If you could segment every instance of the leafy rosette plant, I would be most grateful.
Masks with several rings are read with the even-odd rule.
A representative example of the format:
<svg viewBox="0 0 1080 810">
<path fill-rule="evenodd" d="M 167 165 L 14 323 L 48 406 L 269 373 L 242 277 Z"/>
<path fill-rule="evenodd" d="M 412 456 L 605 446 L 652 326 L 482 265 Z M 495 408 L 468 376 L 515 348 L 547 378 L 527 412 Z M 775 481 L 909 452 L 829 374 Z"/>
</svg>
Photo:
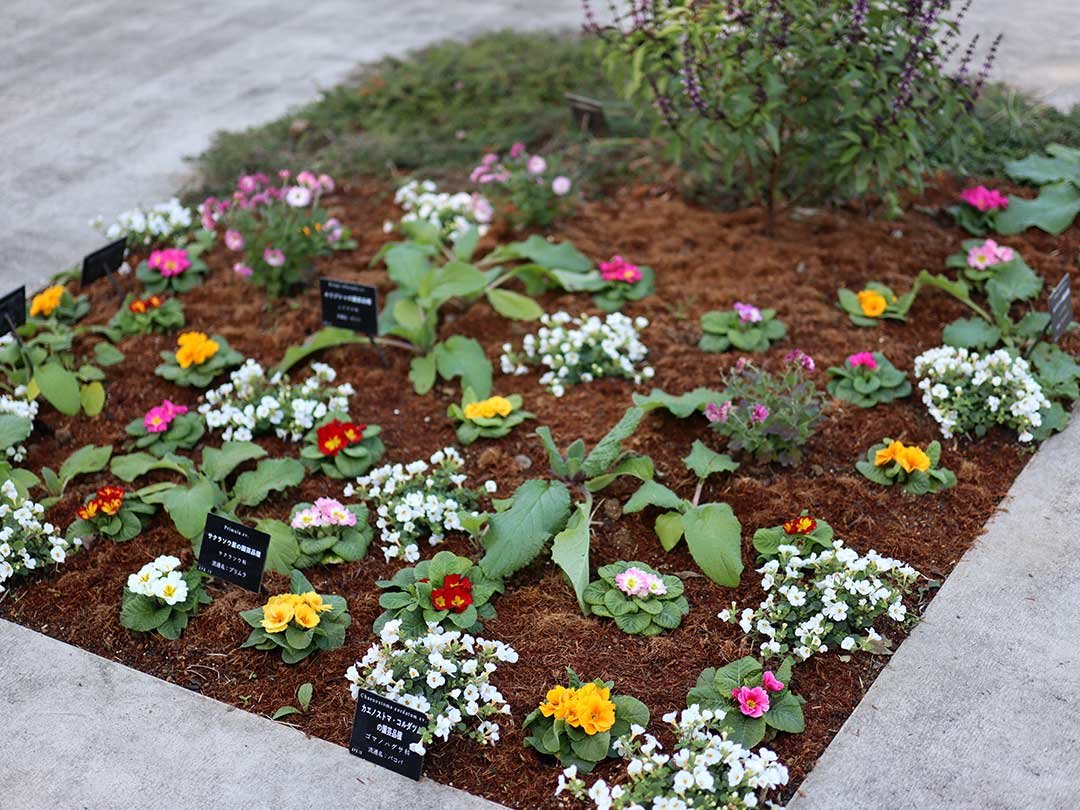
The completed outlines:
<svg viewBox="0 0 1080 810">
<path fill-rule="evenodd" d="M 63 285 L 54 285 L 47 288 L 33 297 L 29 307 L 29 318 L 42 320 L 51 319 L 66 326 L 72 326 L 80 320 L 89 312 L 91 306 L 87 296 L 74 297 Z"/>
<path fill-rule="evenodd" d="M 621 561 L 598 568 L 599 579 L 589 584 L 582 596 L 594 615 L 613 619 L 620 630 L 630 634 L 652 636 L 678 627 L 689 610 L 689 604 L 685 596 L 683 583 L 677 576 L 661 574 L 644 563 Z"/>
<path fill-rule="evenodd" d="M 424 635 L 429 625 L 437 624 L 448 630 L 458 629 L 475 634 L 482 630 L 483 622 L 493 620 L 497 614 L 490 602 L 494 595 L 504 591 L 503 581 L 486 576 L 480 567 L 467 558 L 458 556 L 448 551 L 441 551 L 430 560 L 422 561 L 415 566 L 398 571 L 392 579 L 378 581 L 377 585 L 385 591 L 378 602 L 385 610 L 375 621 L 373 629 L 377 635 L 392 620 L 399 620 L 401 634 L 407 638 Z"/>
<path fill-rule="evenodd" d="M 127 434 L 134 438 L 134 447 L 138 450 L 144 450 L 159 458 L 163 458 L 179 449 L 190 450 L 197 445 L 205 432 L 203 421 L 197 413 L 191 411 L 185 406 L 176 404 L 167 399 L 159 405 L 149 409 L 143 417 L 137 418 L 127 425 L 126 430 Z"/>
<path fill-rule="evenodd" d="M 771 740 L 777 732 L 802 733 L 805 727 L 802 705 L 804 700 L 789 690 L 794 661 L 791 656 L 786 656 L 776 672 L 768 670 L 755 658 L 748 656 L 732 662 L 721 668 L 708 668 L 701 673 L 695 685 L 687 695 L 687 707 L 697 704 L 702 708 L 724 712 L 718 725 L 727 730 L 729 739 L 750 750 L 763 741 Z"/>
<path fill-rule="evenodd" d="M 982 236 L 996 230 L 995 222 L 998 211 L 1005 211 L 1009 205 L 1009 198 L 998 190 L 979 185 L 966 188 L 961 192 L 958 204 L 951 206 L 947 210 L 959 226 L 976 236 Z"/>
<path fill-rule="evenodd" d="M 961 253 L 949 255 L 945 262 L 947 267 L 959 269 L 961 275 L 969 281 L 979 285 L 994 277 L 1004 270 L 1008 270 L 1014 262 L 1027 268 L 1028 272 L 1032 272 L 1018 252 L 1009 247 L 999 244 L 993 239 L 963 240 Z"/>
<path fill-rule="evenodd" d="M 707 312 L 701 316 L 700 324 L 704 333 L 698 347 L 705 352 L 725 352 L 734 349 L 751 352 L 765 352 L 771 344 L 783 338 L 787 332 L 786 326 L 777 318 L 775 309 L 761 309 L 750 304 L 736 302 L 731 310 L 716 310 Z"/>
<path fill-rule="evenodd" d="M 381 460 L 385 452 L 385 446 L 380 437 L 381 430 L 379 426 L 352 422 L 346 413 L 330 413 L 305 436 L 305 445 L 299 455 L 308 468 L 318 469 L 325 475 L 334 479 L 353 478 L 363 475 L 376 463 Z"/>
<path fill-rule="evenodd" d="M 871 281 L 858 293 L 842 287 L 838 292 L 839 305 L 849 316 L 852 323 L 858 326 L 868 327 L 877 325 L 883 318 L 904 322 L 916 295 L 915 289 L 899 298 L 887 285 Z"/>
<path fill-rule="evenodd" d="M 136 497 L 127 497 L 124 487 L 108 485 L 102 487 L 76 511 L 77 520 L 70 525 L 67 531 L 67 537 L 86 539 L 96 535 L 106 537 L 116 542 L 127 542 L 138 536 L 146 523 L 157 511 L 154 505 L 145 503 Z"/>
<path fill-rule="evenodd" d="M 136 277 L 148 293 L 159 295 L 166 292 L 181 293 L 189 292 L 201 284 L 210 269 L 200 257 L 209 244 L 205 240 L 183 247 L 174 247 L 153 251 L 145 261 L 141 262 L 136 271 Z"/>
<path fill-rule="evenodd" d="M 129 576 L 123 594 L 120 616 L 121 626 L 137 632 L 156 632 L 168 640 L 176 640 L 201 606 L 209 604 L 213 601 L 203 586 L 207 576 L 193 567 L 186 572 L 180 572 L 180 560 L 171 556 L 161 556 Z"/>
<path fill-rule="evenodd" d="M 905 492 L 914 495 L 934 494 L 954 486 L 957 480 L 955 474 L 949 470 L 939 466 L 941 451 L 940 442 L 932 441 L 925 451 L 916 446 L 907 446 L 899 441 L 886 438 L 868 450 L 866 459 L 857 462 L 856 467 L 863 476 L 876 483 L 887 487 L 899 482 Z"/>
<path fill-rule="evenodd" d="M 654 292 L 655 274 L 651 267 L 635 265 L 619 255 L 615 255 L 608 262 L 600 262 L 598 266 L 601 277 L 607 284 L 593 295 L 594 302 L 600 310 L 610 313 L 620 310 L 625 303 L 640 300 Z"/>
<path fill-rule="evenodd" d="M 178 298 L 168 298 L 155 294 L 142 298 L 129 294 L 109 323 L 110 336 L 114 335 L 116 339 L 138 335 L 169 332 L 181 328 L 185 325 L 185 318 L 182 304 Z"/>
<path fill-rule="evenodd" d="M 527 420 L 535 418 L 535 414 L 522 409 L 523 400 L 519 394 L 513 394 L 508 397 L 494 396 L 484 399 L 479 399 L 471 387 L 465 387 L 461 404 L 452 403 L 447 410 L 448 417 L 461 423 L 456 430 L 458 441 L 465 445 L 473 444 L 479 437 L 492 439 L 504 437 L 515 427 Z"/>
<path fill-rule="evenodd" d="M 826 521 L 810 516 L 808 510 L 803 510 L 799 516 L 789 519 L 780 525 L 756 530 L 753 537 L 753 546 L 766 559 L 777 556 L 780 545 L 791 545 L 796 547 L 800 554 L 808 555 L 819 549 L 831 549 L 833 545 L 834 530 Z"/>
<path fill-rule="evenodd" d="M 300 503 L 293 507 L 288 526 L 276 520 L 264 520 L 259 522 L 258 527 L 273 536 L 291 530 L 299 553 L 290 564 L 300 570 L 319 564 L 325 565 L 359 561 L 367 553 L 373 533 L 368 521 L 368 510 L 365 506 L 356 504 L 346 505 L 332 498 L 319 498 L 313 503 Z"/>
<path fill-rule="evenodd" d="M 241 648 L 253 647 L 261 650 L 272 651 L 279 650 L 284 664 L 295 664 L 317 651 L 338 649 L 344 645 L 346 631 L 352 620 L 343 597 L 335 595 L 320 595 L 302 573 L 294 570 L 291 574 L 290 592 L 273 596 L 261 607 L 241 612 L 241 616 L 253 629 Z"/>
<path fill-rule="evenodd" d="M 849 356 L 843 366 L 829 367 L 828 372 L 833 379 L 827 385 L 828 392 L 834 397 L 854 404 L 862 408 L 870 408 L 876 405 L 893 401 L 910 395 L 912 387 L 905 374 L 894 366 L 879 352 L 859 352 Z"/>
<path fill-rule="evenodd" d="M 590 773 L 601 761 L 618 754 L 614 743 L 634 726 L 647 727 L 650 714 L 644 703 L 630 696 L 612 694 L 614 684 L 599 679 L 584 684 L 572 669 L 567 668 L 568 686 L 557 685 L 548 691 L 544 701 L 524 720 L 523 729 L 531 729 L 531 735 L 525 738 L 525 744 L 544 754 L 556 757 L 564 766 L 576 766 L 579 772 Z"/>
<path fill-rule="evenodd" d="M 206 388 L 216 376 L 243 363 L 243 357 L 239 352 L 232 349 L 224 338 L 216 335 L 211 337 L 201 332 L 185 332 L 178 337 L 176 352 L 163 351 L 160 356 L 164 362 L 155 369 L 156 374 L 180 386 Z"/>
</svg>

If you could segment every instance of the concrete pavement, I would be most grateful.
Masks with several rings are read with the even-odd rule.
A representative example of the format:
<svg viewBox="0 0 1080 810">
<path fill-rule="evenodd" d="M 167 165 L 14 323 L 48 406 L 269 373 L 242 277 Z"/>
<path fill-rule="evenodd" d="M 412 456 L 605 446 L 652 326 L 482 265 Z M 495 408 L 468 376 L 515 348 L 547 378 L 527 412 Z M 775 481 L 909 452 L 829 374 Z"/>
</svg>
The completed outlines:
<svg viewBox="0 0 1080 810">
<path fill-rule="evenodd" d="M 957 810 L 1075 810 L 1080 804 L 1080 543 L 1076 528 L 1080 521 L 1080 414 L 1077 407 L 1067 430 L 1045 443 L 1017 480 L 983 537 L 963 557 L 927 609 L 923 621 L 903 643 L 832 742 L 789 805 L 787 810 L 922 810 L 930 807 Z"/>
<path fill-rule="evenodd" d="M 0 621 L 0 659 L 5 677 L 0 702 L 4 739 L 0 749 L 0 771 L 5 776 L 0 805 L 5 810 L 126 810 L 137 807 L 216 808 L 223 810 L 287 810 L 310 807 L 397 810 L 404 808 L 452 808 L 456 810 L 499 810 L 502 806 L 426 779 L 418 783 L 353 756 L 344 748 L 305 735 L 295 729 L 231 707 L 5 621 Z"/>
</svg>

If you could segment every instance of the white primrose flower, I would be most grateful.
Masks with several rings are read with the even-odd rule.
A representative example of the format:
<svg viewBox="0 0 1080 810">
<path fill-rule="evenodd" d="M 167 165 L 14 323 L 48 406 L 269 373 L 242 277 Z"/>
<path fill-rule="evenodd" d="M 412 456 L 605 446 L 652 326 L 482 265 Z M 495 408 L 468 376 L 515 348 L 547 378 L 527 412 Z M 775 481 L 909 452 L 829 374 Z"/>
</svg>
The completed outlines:
<svg viewBox="0 0 1080 810">
<path fill-rule="evenodd" d="M 139 245 L 143 246 L 171 242 L 190 231 L 196 218 L 196 210 L 181 204 L 178 198 L 173 197 L 168 200 L 154 205 L 148 209 L 136 208 L 119 213 L 114 222 L 106 226 L 102 215 L 90 220 L 90 225 L 109 239 L 118 239 L 126 235 L 129 247 Z"/>
<path fill-rule="evenodd" d="M 45 510 L 41 504 L 20 495 L 14 481 L 9 478 L 0 483 L 0 594 L 5 590 L 5 583 L 14 577 L 50 563 L 61 564 L 65 562 L 69 553 L 77 550 L 83 544 L 79 538 L 69 540 L 56 533 L 56 527 L 41 520 Z"/>
</svg>

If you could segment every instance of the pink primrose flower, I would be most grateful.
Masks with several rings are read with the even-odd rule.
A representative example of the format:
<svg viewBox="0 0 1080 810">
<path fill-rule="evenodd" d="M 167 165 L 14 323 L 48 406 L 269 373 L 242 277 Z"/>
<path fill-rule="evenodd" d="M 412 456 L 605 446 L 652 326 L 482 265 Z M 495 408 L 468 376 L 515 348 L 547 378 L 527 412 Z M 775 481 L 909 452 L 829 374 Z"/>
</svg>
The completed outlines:
<svg viewBox="0 0 1080 810">
<path fill-rule="evenodd" d="M 769 710 L 770 704 L 768 693 L 761 687 L 750 688 L 745 686 L 732 689 L 732 697 L 738 702 L 740 711 L 743 715 L 753 718 L 759 718 Z"/>
</svg>

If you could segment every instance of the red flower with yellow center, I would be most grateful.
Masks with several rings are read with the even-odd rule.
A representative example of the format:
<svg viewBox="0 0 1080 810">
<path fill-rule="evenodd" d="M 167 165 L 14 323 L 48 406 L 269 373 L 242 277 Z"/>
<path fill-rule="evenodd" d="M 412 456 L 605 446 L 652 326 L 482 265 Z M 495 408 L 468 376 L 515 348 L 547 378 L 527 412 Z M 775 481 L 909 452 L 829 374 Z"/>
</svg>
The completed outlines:
<svg viewBox="0 0 1080 810">
<path fill-rule="evenodd" d="M 156 295 L 151 295 L 146 301 L 147 305 L 151 308 L 155 309 L 160 307 L 164 303 L 164 299 L 160 296 Z"/>
<path fill-rule="evenodd" d="M 342 423 L 335 419 L 329 423 L 319 428 L 317 432 L 317 445 L 320 452 L 325 456 L 335 457 L 347 444 L 347 440 L 344 434 Z"/>
<path fill-rule="evenodd" d="M 135 314 L 145 314 L 148 308 L 146 302 L 140 299 L 132 301 L 129 305 L 129 310 Z"/>
<path fill-rule="evenodd" d="M 117 514 L 120 510 L 124 501 L 125 492 L 122 487 L 114 486 L 104 486 L 98 490 L 96 499 L 100 509 L 104 514 L 112 516 Z"/>
<path fill-rule="evenodd" d="M 456 613 L 462 613 L 473 603 L 472 590 L 472 583 L 467 577 L 451 574 L 444 578 L 443 587 L 432 591 L 432 605 L 437 610 L 446 610 Z"/>
<path fill-rule="evenodd" d="M 783 528 L 786 534 L 791 535 L 807 535 L 813 532 L 817 528 L 816 520 L 808 516 L 801 516 L 784 521 Z"/>
<path fill-rule="evenodd" d="M 358 442 L 362 440 L 364 432 L 366 428 L 366 424 L 355 424 L 350 422 L 342 424 L 341 430 L 343 435 L 350 445 Z"/>
<path fill-rule="evenodd" d="M 93 519 L 98 513 L 100 505 L 96 499 L 93 499 L 77 510 L 77 517 L 82 520 L 88 521 Z"/>
</svg>

